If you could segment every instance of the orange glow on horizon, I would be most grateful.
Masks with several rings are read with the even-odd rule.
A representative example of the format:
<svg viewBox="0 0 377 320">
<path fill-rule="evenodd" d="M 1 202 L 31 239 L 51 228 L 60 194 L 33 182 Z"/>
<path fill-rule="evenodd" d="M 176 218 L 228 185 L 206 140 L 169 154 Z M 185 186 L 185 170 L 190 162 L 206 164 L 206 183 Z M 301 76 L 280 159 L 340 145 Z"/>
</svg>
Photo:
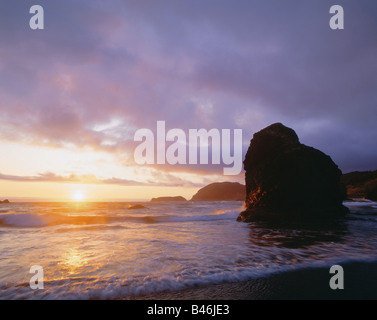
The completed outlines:
<svg viewBox="0 0 377 320">
<path fill-rule="evenodd" d="M 113 154 L 91 150 L 79 150 L 67 148 L 51 148 L 47 146 L 30 145 L 12 142 L 2 142 L 2 151 L 8 157 L 0 157 L 0 173 L 11 178 L 0 179 L 0 200 L 8 199 L 12 202 L 46 201 L 71 202 L 139 201 L 148 201 L 154 197 L 167 196 L 182 196 L 189 200 L 198 191 L 199 187 L 191 186 L 174 186 L 175 182 L 180 183 L 181 179 L 198 183 L 203 181 L 202 173 L 180 173 L 175 176 L 166 173 L 157 169 L 134 166 L 126 166 L 118 160 Z M 127 181 L 138 181 L 146 184 L 138 185 L 127 185 Z M 172 186 L 163 186 L 171 182 Z M 153 184 L 161 182 L 161 186 Z M 122 179 L 126 182 L 123 186 Z M 212 175 L 210 179 L 216 179 Z M 153 181 L 150 186 L 149 181 Z"/>
<path fill-rule="evenodd" d="M 32 202 L 36 201 L 59 202 L 73 202 L 77 203 L 88 202 L 101 202 L 114 201 L 118 202 L 127 201 L 148 201 L 154 197 L 167 196 L 182 196 L 189 199 L 198 191 L 199 187 L 183 187 L 179 188 L 175 187 L 145 186 L 128 186 L 112 185 L 90 184 L 59 183 L 53 182 L 32 182 L 0 181 L 0 200 L 4 199 L 8 199 L 12 202 Z M 85 198 L 80 202 L 74 201 L 75 192 L 80 190 Z"/>
</svg>

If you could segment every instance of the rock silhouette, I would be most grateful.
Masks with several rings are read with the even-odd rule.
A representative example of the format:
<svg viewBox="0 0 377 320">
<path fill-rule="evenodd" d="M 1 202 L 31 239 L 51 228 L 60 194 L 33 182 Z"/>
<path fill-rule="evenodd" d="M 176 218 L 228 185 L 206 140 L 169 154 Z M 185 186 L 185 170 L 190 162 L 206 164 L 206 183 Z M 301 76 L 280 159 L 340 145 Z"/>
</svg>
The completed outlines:
<svg viewBox="0 0 377 320">
<path fill-rule="evenodd" d="M 10 202 L 7 198 L 6 200 L 0 201 L 0 203 L 7 204 L 11 203 Z"/>
<path fill-rule="evenodd" d="M 146 207 L 142 205 L 138 204 L 135 205 L 131 206 L 127 209 L 131 210 L 144 209 L 146 209 Z"/>
<path fill-rule="evenodd" d="M 366 193 L 365 197 L 370 200 L 377 201 L 377 180 L 373 180 L 375 181 L 368 182 L 366 185 Z"/>
<path fill-rule="evenodd" d="M 294 130 L 287 127 L 280 123 L 276 123 L 254 134 L 244 161 L 246 188 L 246 210 L 240 214 L 237 220 L 246 222 L 250 221 L 268 219 L 284 219 L 292 217 L 304 218 L 337 216 L 345 213 L 349 210 L 341 204 L 345 196 L 345 190 L 340 183 L 341 171 L 331 158 L 320 151 L 311 147 L 301 144 L 297 135 Z"/>
<path fill-rule="evenodd" d="M 377 170 L 375 171 L 352 172 L 345 174 L 341 177 L 341 182 L 346 186 L 347 190 L 347 197 L 351 199 L 352 198 L 365 198 L 371 200 L 377 201 Z"/>
<path fill-rule="evenodd" d="M 206 186 L 201 189 L 192 197 L 191 201 L 245 201 L 245 186 L 239 183 L 235 182 L 223 182 L 221 183 L 213 183 Z"/>
<path fill-rule="evenodd" d="M 172 196 L 170 197 L 161 197 L 153 198 L 152 197 L 151 202 L 183 202 L 187 201 L 184 197 L 180 196 Z"/>
</svg>

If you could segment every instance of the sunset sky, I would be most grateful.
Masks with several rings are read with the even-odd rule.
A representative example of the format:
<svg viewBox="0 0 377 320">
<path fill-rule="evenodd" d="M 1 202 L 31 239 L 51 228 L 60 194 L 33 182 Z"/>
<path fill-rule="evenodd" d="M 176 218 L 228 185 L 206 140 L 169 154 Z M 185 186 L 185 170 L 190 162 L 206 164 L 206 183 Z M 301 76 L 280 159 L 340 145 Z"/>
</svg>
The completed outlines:
<svg viewBox="0 0 377 320">
<path fill-rule="evenodd" d="M 69 0 L 27 1 L 1 0 L 0 5 L 0 199 L 25 199 L 66 200 L 70 199 L 109 200 L 147 199 L 158 196 L 181 195 L 189 199 L 200 187 L 215 181 L 243 181 L 243 176 L 223 176 L 222 166 L 200 165 L 136 165 L 133 155 L 136 144 L 133 140 L 135 131 L 142 127 L 155 131 L 157 120 L 166 120 L 167 129 L 180 128 L 186 131 L 193 128 L 243 129 L 243 148 L 245 153 L 253 134 L 274 122 L 281 122 L 295 130 L 303 143 L 319 149 L 331 156 L 343 172 L 377 170 L 377 1 L 311 1 L 191 0 L 173 1 Z M 343 5 L 345 13 L 345 30 L 331 30 L 329 26 L 331 4 Z M 43 5 L 45 13 L 45 30 L 31 30 L 29 8 L 36 4 Z"/>
</svg>

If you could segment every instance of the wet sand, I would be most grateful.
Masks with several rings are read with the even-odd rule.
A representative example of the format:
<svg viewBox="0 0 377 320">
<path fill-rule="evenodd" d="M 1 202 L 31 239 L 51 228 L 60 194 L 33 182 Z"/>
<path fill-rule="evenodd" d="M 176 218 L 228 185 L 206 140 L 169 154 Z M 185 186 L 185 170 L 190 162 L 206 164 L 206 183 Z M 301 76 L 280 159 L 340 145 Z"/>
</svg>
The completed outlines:
<svg viewBox="0 0 377 320">
<path fill-rule="evenodd" d="M 197 287 L 175 292 L 165 292 L 138 297 L 133 299 L 154 300 L 377 300 L 377 262 L 372 263 L 360 262 L 353 262 L 342 265 L 344 269 L 344 290 L 334 290 L 330 289 L 329 282 L 332 275 L 329 274 L 329 268 L 310 268 L 274 274 L 269 276 L 236 283 L 225 283 L 201 287 Z"/>
</svg>

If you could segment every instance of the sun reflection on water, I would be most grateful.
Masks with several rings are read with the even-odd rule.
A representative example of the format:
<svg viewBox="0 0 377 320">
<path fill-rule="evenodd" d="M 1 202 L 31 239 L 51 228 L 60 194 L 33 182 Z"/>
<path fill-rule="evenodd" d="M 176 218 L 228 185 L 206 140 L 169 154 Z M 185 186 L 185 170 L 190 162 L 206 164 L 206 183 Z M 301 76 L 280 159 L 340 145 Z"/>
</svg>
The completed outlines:
<svg viewBox="0 0 377 320">
<path fill-rule="evenodd" d="M 78 270 L 84 267 L 88 264 L 88 260 L 83 251 L 76 247 L 72 248 L 70 248 L 65 252 L 63 253 L 62 258 L 62 262 L 60 263 L 63 268 L 69 274 L 74 274 L 78 272 Z"/>
</svg>

